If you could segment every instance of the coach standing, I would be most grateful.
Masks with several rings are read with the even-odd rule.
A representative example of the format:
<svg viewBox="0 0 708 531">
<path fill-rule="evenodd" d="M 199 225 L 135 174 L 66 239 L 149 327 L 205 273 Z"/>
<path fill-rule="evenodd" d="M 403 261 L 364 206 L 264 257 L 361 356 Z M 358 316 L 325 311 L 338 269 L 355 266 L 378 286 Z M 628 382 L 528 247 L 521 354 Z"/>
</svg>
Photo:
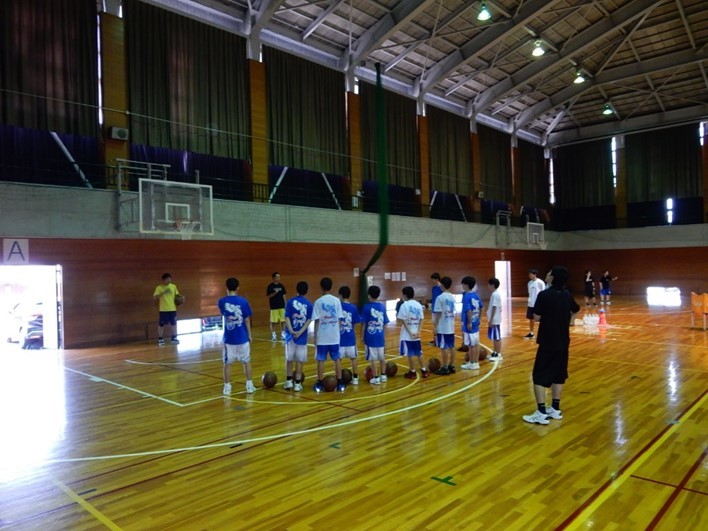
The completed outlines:
<svg viewBox="0 0 708 531">
<path fill-rule="evenodd" d="M 267 286 L 266 294 L 269 300 L 270 314 L 270 319 L 269 317 L 271 336 L 273 341 L 277 341 L 277 336 L 275 328 L 279 322 L 280 328 L 281 339 L 284 339 L 285 313 L 285 296 L 286 292 L 285 288 L 280 282 L 280 275 L 277 271 L 272 274 L 272 282 Z"/>
</svg>

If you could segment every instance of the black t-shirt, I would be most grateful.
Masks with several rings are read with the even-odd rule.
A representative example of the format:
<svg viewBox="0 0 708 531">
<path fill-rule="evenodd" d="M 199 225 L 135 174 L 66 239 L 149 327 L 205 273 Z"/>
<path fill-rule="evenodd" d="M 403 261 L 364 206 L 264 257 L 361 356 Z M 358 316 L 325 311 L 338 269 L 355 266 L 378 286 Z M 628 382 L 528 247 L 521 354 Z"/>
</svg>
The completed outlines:
<svg viewBox="0 0 708 531">
<path fill-rule="evenodd" d="M 285 287 L 281 284 L 270 283 L 267 288 L 266 295 L 269 296 L 273 293 L 277 293 L 274 296 L 269 298 L 270 309 L 278 309 L 285 308 L 285 296 L 286 292 Z"/>
<path fill-rule="evenodd" d="M 609 275 L 604 275 L 600 277 L 600 282 L 602 286 L 602 289 L 610 289 L 610 282 L 612 281 L 612 277 Z"/>
<path fill-rule="evenodd" d="M 539 325 L 537 343 L 546 348 L 554 350 L 563 350 L 568 348 L 570 342 L 569 329 L 571 314 L 578 312 L 580 308 L 568 290 L 551 287 L 539 293 L 533 310 L 534 314 L 542 316 Z"/>
</svg>

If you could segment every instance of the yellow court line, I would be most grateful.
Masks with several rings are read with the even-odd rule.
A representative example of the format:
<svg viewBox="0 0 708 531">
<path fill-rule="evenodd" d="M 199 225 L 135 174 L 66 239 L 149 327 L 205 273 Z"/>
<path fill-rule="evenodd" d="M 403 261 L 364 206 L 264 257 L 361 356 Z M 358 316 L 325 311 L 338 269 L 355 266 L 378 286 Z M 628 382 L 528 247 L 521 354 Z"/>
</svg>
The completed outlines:
<svg viewBox="0 0 708 531">
<path fill-rule="evenodd" d="M 674 433 L 691 415 L 701 407 L 708 397 L 708 393 L 704 393 L 700 400 L 695 404 L 690 409 L 642 454 L 618 476 L 612 480 L 611 484 L 591 503 L 582 511 L 575 518 L 565 529 L 570 530 L 578 529 L 585 524 L 590 516 L 606 501 L 614 494 L 625 481 L 635 473 L 637 469 L 643 465 Z"/>
<path fill-rule="evenodd" d="M 63 483 L 53 478 L 52 482 L 72 499 L 109 529 L 116 531 L 121 531 L 123 530 L 102 513 L 77 494 L 71 489 Z"/>
</svg>

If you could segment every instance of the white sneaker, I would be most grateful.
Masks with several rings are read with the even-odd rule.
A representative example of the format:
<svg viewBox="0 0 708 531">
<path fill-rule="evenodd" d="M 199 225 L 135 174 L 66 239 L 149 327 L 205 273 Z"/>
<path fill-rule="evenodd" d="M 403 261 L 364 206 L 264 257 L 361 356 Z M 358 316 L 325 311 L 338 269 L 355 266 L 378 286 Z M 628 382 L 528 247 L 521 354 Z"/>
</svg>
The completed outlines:
<svg viewBox="0 0 708 531">
<path fill-rule="evenodd" d="M 302 384 L 298 383 L 295 383 L 294 386 L 294 391 L 296 392 L 300 392 L 304 389 L 303 388 Z"/>
<path fill-rule="evenodd" d="M 468 362 L 463 364 L 462 363 L 461 368 L 464 370 L 478 370 L 481 368 L 480 367 L 479 363 L 475 362 Z"/>
<path fill-rule="evenodd" d="M 226 383 L 228 384 L 224 384 L 223 390 L 223 394 L 226 395 L 230 395 L 232 391 L 232 387 L 230 383 Z"/>
<path fill-rule="evenodd" d="M 294 387 L 293 380 L 286 380 L 285 384 L 283 385 L 283 389 L 286 390 L 294 389 L 292 388 Z"/>
<path fill-rule="evenodd" d="M 493 353 L 489 355 L 488 359 L 493 362 L 496 361 L 501 361 L 503 358 L 501 354 L 502 353 L 497 353 L 493 352 Z"/>
<path fill-rule="evenodd" d="M 380 378 L 381 377 L 375 377 L 370 380 L 370 383 L 373 385 L 378 385 L 381 383 Z"/>
<path fill-rule="evenodd" d="M 246 385 L 246 392 L 247 394 L 251 394 L 255 392 L 256 389 L 253 383 L 251 382 L 247 382 Z"/>
<path fill-rule="evenodd" d="M 561 410 L 557 410 L 552 407 L 547 407 L 546 409 L 548 418 L 556 420 L 561 420 L 563 417 Z"/>
<path fill-rule="evenodd" d="M 277 336 L 275 331 L 273 331 L 272 334 L 272 341 L 277 341 Z"/>
<path fill-rule="evenodd" d="M 525 422 L 539 424 L 544 425 L 548 425 L 549 421 L 547 415 L 540 412 L 540 411 L 536 410 L 533 414 L 529 415 L 525 415 L 522 417 Z"/>
<path fill-rule="evenodd" d="M 379 377 L 381 383 L 387 382 L 387 376 L 383 374 Z"/>
<path fill-rule="evenodd" d="M 358 385 L 359 383 L 359 378 L 357 377 L 353 377 L 351 383 L 353 385 Z"/>
<path fill-rule="evenodd" d="M 285 340 L 286 336 L 286 332 L 285 331 L 281 331 L 281 339 L 284 340 Z"/>
</svg>

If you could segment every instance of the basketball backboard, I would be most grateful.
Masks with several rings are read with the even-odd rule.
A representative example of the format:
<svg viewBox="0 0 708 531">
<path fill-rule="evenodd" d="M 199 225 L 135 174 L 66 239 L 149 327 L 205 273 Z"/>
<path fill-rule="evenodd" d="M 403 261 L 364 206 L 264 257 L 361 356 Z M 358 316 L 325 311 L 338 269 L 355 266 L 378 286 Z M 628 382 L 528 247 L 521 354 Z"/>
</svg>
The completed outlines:
<svg viewBox="0 0 708 531">
<path fill-rule="evenodd" d="M 528 222 L 526 226 L 527 230 L 527 244 L 530 245 L 542 246 L 545 242 L 544 229 L 544 225 L 541 223 Z"/>
<path fill-rule="evenodd" d="M 176 234 L 182 234 L 185 226 L 189 225 L 192 234 L 213 234 L 213 209 L 212 190 L 211 186 L 163 180 L 147 179 L 141 178 L 139 182 L 139 202 L 140 220 L 139 229 L 141 233 Z"/>
</svg>

